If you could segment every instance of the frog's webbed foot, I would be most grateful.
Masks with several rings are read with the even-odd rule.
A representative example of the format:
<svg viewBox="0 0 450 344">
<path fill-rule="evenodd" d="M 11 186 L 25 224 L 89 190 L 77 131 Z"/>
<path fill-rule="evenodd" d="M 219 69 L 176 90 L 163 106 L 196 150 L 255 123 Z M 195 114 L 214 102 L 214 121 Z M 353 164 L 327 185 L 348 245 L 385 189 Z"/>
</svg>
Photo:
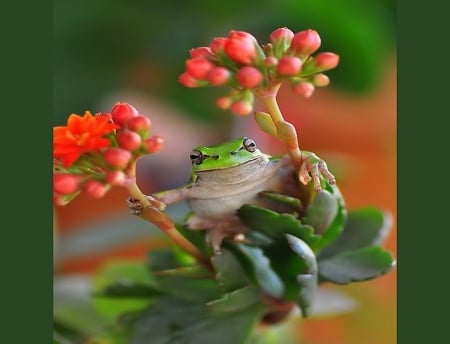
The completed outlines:
<svg viewBox="0 0 450 344">
<path fill-rule="evenodd" d="M 303 162 L 299 172 L 299 178 L 301 182 L 305 185 L 309 183 L 312 178 L 314 184 L 314 188 L 317 192 L 321 190 L 320 177 L 321 175 L 327 180 L 329 184 L 335 184 L 336 180 L 334 176 L 328 169 L 327 165 L 324 160 L 320 158 L 315 154 L 311 152 L 307 152 L 303 151 L 302 158 L 303 158 Z"/>
<path fill-rule="evenodd" d="M 129 197 L 126 199 L 126 203 L 129 210 L 130 214 L 138 216 L 142 215 L 143 211 L 144 211 L 145 207 L 140 200 L 139 200 L 135 198 Z M 152 206 L 151 206 L 159 211 L 163 211 L 166 207 L 166 205 L 152 196 L 145 196 Z"/>
</svg>

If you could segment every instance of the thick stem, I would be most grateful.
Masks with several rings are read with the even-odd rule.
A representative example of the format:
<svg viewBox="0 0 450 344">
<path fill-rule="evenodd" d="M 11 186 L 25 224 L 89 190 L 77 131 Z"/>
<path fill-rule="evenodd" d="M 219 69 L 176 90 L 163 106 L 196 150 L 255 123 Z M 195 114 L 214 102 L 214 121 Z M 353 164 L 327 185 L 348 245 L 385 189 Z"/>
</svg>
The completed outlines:
<svg viewBox="0 0 450 344">
<path fill-rule="evenodd" d="M 284 120 L 284 118 L 277 103 L 276 96 L 279 88 L 279 84 L 277 87 L 272 89 L 272 91 L 267 93 L 258 95 L 261 99 L 266 107 L 277 129 L 277 136 L 287 147 L 289 155 L 295 167 L 299 171 L 302 165 L 302 154 L 298 144 L 298 140 L 296 131 L 292 124 Z"/>
</svg>

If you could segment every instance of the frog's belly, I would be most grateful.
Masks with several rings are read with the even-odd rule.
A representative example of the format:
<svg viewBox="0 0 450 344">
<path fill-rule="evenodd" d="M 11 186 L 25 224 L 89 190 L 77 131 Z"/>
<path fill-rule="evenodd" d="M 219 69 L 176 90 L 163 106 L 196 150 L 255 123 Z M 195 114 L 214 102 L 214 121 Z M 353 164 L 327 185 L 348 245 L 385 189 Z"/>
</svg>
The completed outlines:
<svg viewBox="0 0 450 344">
<path fill-rule="evenodd" d="M 187 201 L 190 207 L 194 212 L 198 216 L 206 218 L 207 217 L 212 217 L 221 216 L 229 214 L 234 214 L 236 210 L 240 208 L 244 204 L 251 203 L 255 204 L 257 199 L 258 193 L 263 190 L 259 190 L 255 191 L 245 192 L 227 196 L 223 196 L 215 198 L 199 199 L 188 199 Z"/>
</svg>

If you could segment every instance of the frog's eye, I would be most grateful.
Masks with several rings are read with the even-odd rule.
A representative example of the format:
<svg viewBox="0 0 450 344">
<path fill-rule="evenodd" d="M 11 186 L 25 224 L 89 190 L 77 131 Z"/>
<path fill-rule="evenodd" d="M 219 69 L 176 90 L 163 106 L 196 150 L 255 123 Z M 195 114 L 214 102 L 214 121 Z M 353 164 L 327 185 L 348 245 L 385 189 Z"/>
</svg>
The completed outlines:
<svg viewBox="0 0 450 344">
<path fill-rule="evenodd" d="M 255 152 L 256 148 L 256 144 L 254 140 L 249 138 L 245 138 L 243 142 L 243 145 L 246 150 L 250 152 Z"/>
<path fill-rule="evenodd" d="M 190 158 L 192 162 L 192 164 L 196 164 L 198 165 L 202 163 L 204 157 L 203 156 L 202 152 L 201 152 L 198 150 L 193 150 L 190 154 Z"/>
</svg>

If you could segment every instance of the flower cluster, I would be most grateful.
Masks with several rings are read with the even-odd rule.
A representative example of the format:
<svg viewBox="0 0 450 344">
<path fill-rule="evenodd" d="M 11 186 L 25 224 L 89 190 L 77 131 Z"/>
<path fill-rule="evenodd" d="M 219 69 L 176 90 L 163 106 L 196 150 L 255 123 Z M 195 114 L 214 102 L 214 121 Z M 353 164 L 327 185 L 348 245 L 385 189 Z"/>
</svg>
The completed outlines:
<svg viewBox="0 0 450 344">
<path fill-rule="evenodd" d="M 294 92 L 305 97 L 311 97 L 316 87 L 323 87 L 329 85 L 329 78 L 323 72 L 337 66 L 339 62 L 339 56 L 330 52 L 322 52 L 312 56 L 321 46 L 321 38 L 315 30 L 310 29 L 294 33 L 289 29 L 285 27 L 273 31 L 270 35 L 270 43 L 260 46 L 254 36 L 244 31 L 231 31 L 227 37 L 218 37 L 212 40 L 209 46 L 195 48 L 190 50 L 191 58 L 186 61 L 186 71 L 179 76 L 179 82 L 185 86 L 193 88 L 197 87 L 227 85 L 233 88 L 229 95 L 217 99 L 216 105 L 222 109 L 228 109 L 238 115 L 248 115 L 253 109 L 254 95 L 263 97 L 278 88 L 282 82 L 287 81 L 291 84 Z"/>
<path fill-rule="evenodd" d="M 66 126 L 58 126 L 53 128 L 54 193 L 54 203 L 60 205 L 64 205 L 68 203 L 82 191 L 84 191 L 94 197 L 99 198 L 104 196 L 111 186 L 124 186 L 135 180 L 135 163 L 141 156 L 156 152 L 162 147 L 162 139 L 157 136 L 150 137 L 150 131 L 151 123 L 148 117 L 140 114 L 134 107 L 127 103 L 116 102 L 110 113 L 97 113 L 93 115 L 87 110 L 84 115 L 70 114 Z"/>
</svg>

